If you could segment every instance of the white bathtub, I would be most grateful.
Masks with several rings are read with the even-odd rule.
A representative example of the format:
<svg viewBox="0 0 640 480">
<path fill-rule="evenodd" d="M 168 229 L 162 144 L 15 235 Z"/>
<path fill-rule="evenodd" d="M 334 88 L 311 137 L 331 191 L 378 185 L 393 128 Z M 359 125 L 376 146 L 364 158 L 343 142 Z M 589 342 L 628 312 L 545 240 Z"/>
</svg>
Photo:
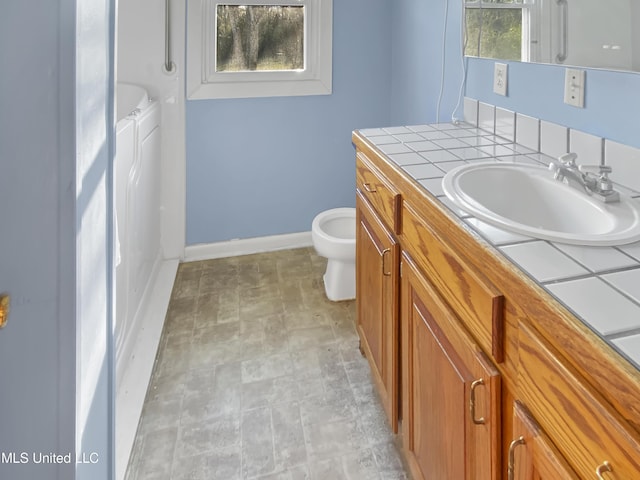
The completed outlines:
<svg viewBox="0 0 640 480">
<path fill-rule="evenodd" d="M 157 101 L 150 100 L 144 88 L 129 84 L 118 84 L 116 91 L 116 151 L 114 167 L 115 242 L 114 249 L 115 278 L 114 299 L 114 332 L 116 404 L 116 435 L 118 478 L 123 477 L 152 369 L 166 310 L 158 312 L 158 286 L 166 277 L 161 241 L 161 187 L 162 183 L 160 105 Z"/>
<path fill-rule="evenodd" d="M 116 88 L 116 122 L 119 122 L 137 110 L 142 110 L 148 105 L 150 100 L 146 90 L 141 86 L 129 83 L 119 82 Z"/>
</svg>

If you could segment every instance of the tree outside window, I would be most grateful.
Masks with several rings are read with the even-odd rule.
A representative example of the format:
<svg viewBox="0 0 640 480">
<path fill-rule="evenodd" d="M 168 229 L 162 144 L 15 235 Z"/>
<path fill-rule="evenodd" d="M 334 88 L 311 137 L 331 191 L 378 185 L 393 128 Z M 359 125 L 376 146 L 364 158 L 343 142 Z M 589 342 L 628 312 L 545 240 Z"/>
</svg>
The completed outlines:
<svg viewBox="0 0 640 480">
<path fill-rule="evenodd" d="M 522 60 L 523 24 L 523 7 L 522 0 L 466 0 L 465 7 L 466 26 L 465 31 L 465 55 L 508 60 Z"/>
<path fill-rule="evenodd" d="M 216 72 L 299 70 L 304 69 L 304 20 L 305 6 L 259 5 L 232 5 L 218 4 L 216 12 L 216 31 L 215 42 Z"/>
</svg>

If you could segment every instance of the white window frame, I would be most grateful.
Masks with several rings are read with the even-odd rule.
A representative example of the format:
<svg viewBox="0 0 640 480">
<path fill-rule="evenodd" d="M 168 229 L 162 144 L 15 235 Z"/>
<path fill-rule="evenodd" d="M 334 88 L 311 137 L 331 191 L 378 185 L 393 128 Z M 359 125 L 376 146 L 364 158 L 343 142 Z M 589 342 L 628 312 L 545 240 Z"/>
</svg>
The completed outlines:
<svg viewBox="0 0 640 480">
<path fill-rule="evenodd" d="M 256 97 L 313 95 L 324 95 L 332 93 L 332 0 L 250 0 L 246 1 L 196 0 L 188 0 L 187 15 L 187 67 L 186 71 L 187 99 L 243 98 Z M 210 52 L 211 44 L 207 39 L 215 38 L 215 10 L 217 4 L 230 5 L 262 5 L 305 6 L 305 37 L 304 68 L 299 70 L 269 71 L 215 72 L 209 66 L 207 59 L 215 59 L 215 52 Z"/>
</svg>

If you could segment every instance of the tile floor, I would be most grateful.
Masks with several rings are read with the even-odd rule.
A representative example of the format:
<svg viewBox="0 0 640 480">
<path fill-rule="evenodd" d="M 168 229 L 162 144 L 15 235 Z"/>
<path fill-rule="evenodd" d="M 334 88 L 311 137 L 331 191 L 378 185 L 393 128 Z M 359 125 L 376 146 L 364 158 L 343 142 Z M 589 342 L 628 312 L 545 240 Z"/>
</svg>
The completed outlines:
<svg viewBox="0 0 640 480">
<path fill-rule="evenodd" d="M 326 263 L 309 248 L 269 253 L 183 264 L 179 268 L 154 369 L 126 476 L 127 480 L 200 480 L 267 479 L 272 480 L 409 479 L 373 388 L 367 363 L 360 354 L 354 324 L 355 302 L 330 303 L 324 295 L 321 277 Z"/>
</svg>

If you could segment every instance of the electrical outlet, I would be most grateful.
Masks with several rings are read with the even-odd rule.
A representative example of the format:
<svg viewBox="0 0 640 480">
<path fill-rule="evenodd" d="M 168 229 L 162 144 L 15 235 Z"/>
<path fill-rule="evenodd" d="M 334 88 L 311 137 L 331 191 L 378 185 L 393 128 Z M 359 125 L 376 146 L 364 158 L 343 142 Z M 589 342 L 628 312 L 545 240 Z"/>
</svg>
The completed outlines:
<svg viewBox="0 0 640 480">
<path fill-rule="evenodd" d="M 494 76 L 493 89 L 494 93 L 505 96 L 507 95 L 507 64 L 501 63 L 495 63 L 494 68 Z"/>
<path fill-rule="evenodd" d="M 564 103 L 575 106 L 575 107 L 584 108 L 585 82 L 585 71 L 583 70 L 567 68 L 565 74 Z"/>
</svg>

